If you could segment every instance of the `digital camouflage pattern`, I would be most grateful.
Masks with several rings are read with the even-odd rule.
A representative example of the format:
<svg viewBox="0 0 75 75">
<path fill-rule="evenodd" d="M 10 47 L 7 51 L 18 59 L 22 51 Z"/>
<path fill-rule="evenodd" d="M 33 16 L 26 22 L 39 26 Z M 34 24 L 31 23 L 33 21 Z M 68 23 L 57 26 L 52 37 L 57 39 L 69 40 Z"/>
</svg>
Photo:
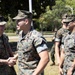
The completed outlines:
<svg viewBox="0 0 75 75">
<path fill-rule="evenodd" d="M 32 74 L 37 66 L 39 62 L 40 58 L 38 54 L 40 52 L 42 52 L 37 50 L 38 46 L 45 44 L 46 44 L 46 40 L 44 39 L 40 33 L 33 29 L 31 29 L 31 31 L 26 34 L 23 34 L 22 30 L 19 34 L 20 37 L 18 38 L 20 38 L 17 45 L 18 52 L 19 56 L 18 54 L 19 69 L 19 75 L 32 75 Z"/>
<path fill-rule="evenodd" d="M 54 40 L 54 38 L 52 41 L 53 45 L 52 45 L 50 53 L 51 55 L 51 59 L 54 64 L 55 62 L 55 46 L 54 42 L 55 44 Z"/>
<path fill-rule="evenodd" d="M 8 38 L 4 33 L 0 38 L 0 59 L 7 59 L 11 56 L 10 55 L 9 53 L 6 49 L 7 46 L 7 49 L 9 49 Z M 8 65 L 1 63 L 0 64 L 0 75 L 16 75 L 16 73 L 13 67 L 9 67 Z M 4 46 L 4 44 L 5 44 L 5 45 Z M 5 46 L 6 44 L 6 47 Z"/>
<path fill-rule="evenodd" d="M 64 42 L 64 47 L 65 55 L 65 59 L 63 65 L 63 69 L 64 75 L 68 75 L 66 74 L 68 69 L 72 66 L 72 63 L 75 58 L 75 33 L 70 33 L 72 34 L 69 34 L 65 37 Z M 74 70 L 72 75 L 75 75 L 75 68 Z"/>
<path fill-rule="evenodd" d="M 55 38 L 55 42 L 60 42 L 60 49 L 61 47 L 61 46 L 63 39 L 62 39 L 65 35 L 66 37 L 66 35 L 68 32 L 68 30 L 63 28 L 60 28 L 56 33 Z"/>
</svg>

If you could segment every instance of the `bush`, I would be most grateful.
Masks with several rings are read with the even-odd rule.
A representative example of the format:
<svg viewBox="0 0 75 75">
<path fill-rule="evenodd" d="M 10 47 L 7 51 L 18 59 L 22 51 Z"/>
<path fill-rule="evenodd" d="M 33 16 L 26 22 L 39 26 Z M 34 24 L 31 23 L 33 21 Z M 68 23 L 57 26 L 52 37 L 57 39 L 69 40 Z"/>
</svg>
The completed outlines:
<svg viewBox="0 0 75 75">
<path fill-rule="evenodd" d="M 16 30 L 16 22 L 12 20 L 12 19 L 9 15 L 8 17 L 8 21 L 6 26 L 6 30 L 4 31 L 9 32 L 15 32 Z"/>
</svg>

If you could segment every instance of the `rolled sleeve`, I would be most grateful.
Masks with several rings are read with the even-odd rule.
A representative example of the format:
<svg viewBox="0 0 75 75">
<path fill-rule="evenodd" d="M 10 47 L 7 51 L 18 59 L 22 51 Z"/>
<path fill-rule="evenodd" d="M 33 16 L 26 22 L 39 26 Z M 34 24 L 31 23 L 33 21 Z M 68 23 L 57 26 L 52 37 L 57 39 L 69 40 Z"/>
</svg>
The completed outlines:
<svg viewBox="0 0 75 75">
<path fill-rule="evenodd" d="M 37 37 L 34 41 L 34 45 L 38 53 L 47 49 L 48 49 L 47 44 L 47 43 L 44 37 Z"/>
<path fill-rule="evenodd" d="M 59 42 L 60 40 L 61 39 L 55 38 L 55 42 Z"/>
<path fill-rule="evenodd" d="M 62 35 L 61 30 L 58 30 L 55 36 L 55 42 L 57 42 L 61 41 Z"/>
<path fill-rule="evenodd" d="M 64 45 L 62 43 L 61 48 L 64 49 Z"/>
<path fill-rule="evenodd" d="M 43 45 L 38 46 L 36 49 L 38 53 L 39 53 L 49 48 L 47 46 L 46 44 L 41 44 Z"/>
</svg>

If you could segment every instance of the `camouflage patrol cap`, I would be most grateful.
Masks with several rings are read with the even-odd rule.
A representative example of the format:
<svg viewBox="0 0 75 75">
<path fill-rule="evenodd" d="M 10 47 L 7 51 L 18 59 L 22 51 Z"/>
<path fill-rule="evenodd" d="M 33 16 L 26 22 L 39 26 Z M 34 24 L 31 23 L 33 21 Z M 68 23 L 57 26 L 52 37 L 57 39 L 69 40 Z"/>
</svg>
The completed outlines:
<svg viewBox="0 0 75 75">
<path fill-rule="evenodd" d="M 28 11 L 22 10 L 18 10 L 18 12 L 17 16 L 12 19 L 21 19 L 28 18 L 32 18 L 32 13 Z"/>
<path fill-rule="evenodd" d="M 65 23 L 73 21 L 75 18 L 75 16 L 73 15 L 71 15 L 65 14 L 62 19 L 63 19 L 64 24 Z"/>
<path fill-rule="evenodd" d="M 5 25 L 6 23 L 6 21 L 5 21 L 3 16 L 0 16 L 0 25 Z"/>
<path fill-rule="evenodd" d="M 67 19 L 65 18 L 69 15 L 66 13 L 62 15 L 62 19 Z"/>
</svg>

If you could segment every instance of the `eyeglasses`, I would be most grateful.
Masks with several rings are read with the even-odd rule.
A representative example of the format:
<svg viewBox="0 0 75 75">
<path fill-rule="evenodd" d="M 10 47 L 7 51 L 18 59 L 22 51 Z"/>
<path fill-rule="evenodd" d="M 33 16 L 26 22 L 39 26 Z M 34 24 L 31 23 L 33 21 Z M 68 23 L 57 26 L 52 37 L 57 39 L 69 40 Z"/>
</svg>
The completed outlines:
<svg viewBox="0 0 75 75">
<path fill-rule="evenodd" d="M 71 22 L 64 22 L 62 23 L 68 24 Z"/>
</svg>

